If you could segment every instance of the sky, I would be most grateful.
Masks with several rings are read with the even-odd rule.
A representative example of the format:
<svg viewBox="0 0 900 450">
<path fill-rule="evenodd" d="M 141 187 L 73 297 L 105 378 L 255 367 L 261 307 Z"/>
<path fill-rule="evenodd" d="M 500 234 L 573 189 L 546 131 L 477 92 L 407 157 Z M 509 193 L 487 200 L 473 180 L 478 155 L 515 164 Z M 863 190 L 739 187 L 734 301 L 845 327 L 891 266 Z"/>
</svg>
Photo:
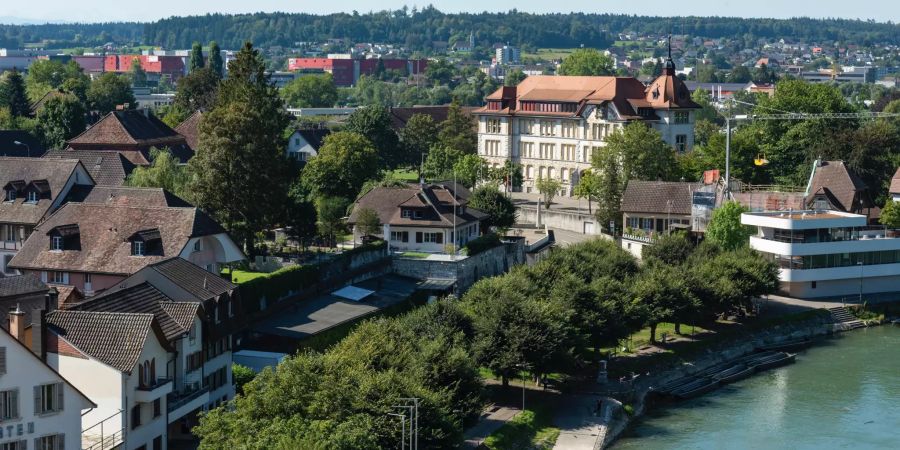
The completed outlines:
<svg viewBox="0 0 900 450">
<path fill-rule="evenodd" d="M 520 0 L 512 4 L 503 2 L 485 2 L 481 0 L 432 0 L 421 2 L 419 6 L 432 4 L 441 11 L 449 12 L 490 10 L 503 12 L 514 7 L 521 11 L 545 13 L 578 11 L 582 12 L 617 13 L 662 16 L 689 15 L 791 18 L 800 16 L 872 19 L 881 22 L 900 22 L 900 1 L 894 0 L 687 0 L 649 0 L 633 1 L 611 0 L 566 0 L 562 3 L 543 0 Z M 213 13 L 241 13 L 262 11 L 269 12 L 274 11 L 320 13 L 398 9 L 405 5 L 411 7 L 417 5 L 406 0 L 343 0 L 330 2 L 303 0 L 161 0 L 125 2 L 121 0 L 40 0 L 39 2 L 7 1 L 0 13 L 0 23 L 34 23 L 53 22 L 152 21 L 164 17 Z"/>
</svg>

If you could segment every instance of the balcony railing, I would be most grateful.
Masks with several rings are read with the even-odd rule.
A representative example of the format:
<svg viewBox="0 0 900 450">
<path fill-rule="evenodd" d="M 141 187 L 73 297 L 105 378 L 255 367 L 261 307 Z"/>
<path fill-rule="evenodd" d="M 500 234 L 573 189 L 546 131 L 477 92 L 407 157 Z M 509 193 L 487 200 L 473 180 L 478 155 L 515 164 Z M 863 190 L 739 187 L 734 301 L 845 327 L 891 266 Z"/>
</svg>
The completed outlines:
<svg viewBox="0 0 900 450">
<path fill-rule="evenodd" d="M 122 411 L 120 411 L 83 430 L 82 431 L 82 448 L 85 450 L 101 450 L 117 448 L 124 440 L 124 424 Z"/>
<path fill-rule="evenodd" d="M 168 394 L 172 391 L 173 383 L 171 378 L 159 378 L 151 385 L 146 384 L 138 387 L 135 393 L 135 399 L 137 402 L 148 403 Z"/>
<path fill-rule="evenodd" d="M 185 405 L 209 392 L 208 388 L 205 387 L 188 393 L 170 393 L 167 397 L 167 407 L 169 412 L 173 411 Z"/>
</svg>

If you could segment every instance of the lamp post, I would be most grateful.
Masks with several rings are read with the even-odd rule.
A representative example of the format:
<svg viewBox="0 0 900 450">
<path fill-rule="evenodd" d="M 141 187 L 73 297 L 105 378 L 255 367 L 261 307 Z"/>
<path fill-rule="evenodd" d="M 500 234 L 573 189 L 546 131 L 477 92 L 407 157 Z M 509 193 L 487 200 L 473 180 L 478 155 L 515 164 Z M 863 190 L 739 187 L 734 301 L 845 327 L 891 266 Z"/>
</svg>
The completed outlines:
<svg viewBox="0 0 900 450">
<path fill-rule="evenodd" d="M 862 304 L 863 282 L 863 261 L 858 261 L 857 264 L 858 264 L 860 269 L 859 274 L 860 272 L 859 281 L 859 297 L 858 301 L 861 306 Z"/>
<path fill-rule="evenodd" d="M 26 147 L 27 155 L 27 157 L 30 157 L 30 147 L 28 144 L 18 141 L 14 141 L 13 144 L 18 146 L 22 146 Z"/>
<path fill-rule="evenodd" d="M 404 414 L 392 413 L 388 413 L 389 416 L 400 417 L 401 419 L 401 450 L 403 450 L 406 448 L 405 445 L 406 438 L 405 434 L 406 428 L 406 415 Z"/>
</svg>

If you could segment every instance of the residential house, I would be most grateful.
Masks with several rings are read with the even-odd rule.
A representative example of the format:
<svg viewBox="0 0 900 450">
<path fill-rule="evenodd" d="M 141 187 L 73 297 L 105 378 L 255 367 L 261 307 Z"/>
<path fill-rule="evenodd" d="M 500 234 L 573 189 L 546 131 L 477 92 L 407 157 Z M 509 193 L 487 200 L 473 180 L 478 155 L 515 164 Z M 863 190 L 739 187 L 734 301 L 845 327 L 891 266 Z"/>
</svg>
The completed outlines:
<svg viewBox="0 0 900 450">
<path fill-rule="evenodd" d="M 417 114 L 421 114 L 430 116 L 435 124 L 439 124 L 447 119 L 450 105 L 439 105 L 437 106 L 390 107 L 389 111 L 389 115 L 391 123 L 391 127 L 398 133 L 404 128 L 413 115 Z M 470 114 L 478 108 L 465 106 L 460 108 L 465 114 Z"/>
<path fill-rule="evenodd" d="M 693 194 L 703 187 L 701 183 L 630 180 L 627 185 L 622 197 L 621 210 L 623 217 L 623 224 L 626 233 L 633 232 L 646 234 L 663 233 L 676 228 L 690 229 L 691 221 Z"/>
<path fill-rule="evenodd" d="M 900 201 L 900 168 L 898 168 L 891 180 L 889 188 L 889 194 L 893 201 Z"/>
<path fill-rule="evenodd" d="M 11 261 L 9 266 L 27 273 L 38 274 L 43 281 L 56 285 L 73 286 L 88 296 L 114 286 L 124 279 L 148 265 L 177 255 L 213 273 L 218 273 L 222 264 L 243 259 L 243 254 L 221 226 L 206 214 L 194 207 L 161 207 L 147 201 L 141 206 L 139 198 L 121 195 L 103 203 L 86 203 L 69 202 L 35 227 L 35 233 L 25 243 Z M 109 199 L 108 194 L 97 197 Z"/>
<path fill-rule="evenodd" d="M 18 308 L 9 312 L 8 320 L 4 315 L 3 325 L 0 329 L 0 447 L 4 450 L 26 450 L 30 449 L 51 450 L 82 449 L 82 413 L 97 407 L 87 396 L 32 350 L 26 331 L 28 323 L 23 312 Z"/>
<path fill-rule="evenodd" d="M 323 143 L 326 136 L 330 134 L 330 130 L 326 128 L 317 128 L 313 129 L 298 129 L 293 132 L 289 138 L 286 155 L 290 159 L 301 162 L 305 162 L 316 156 Z"/>
<path fill-rule="evenodd" d="M 37 277 L 33 275 L 15 275 L 17 276 L 4 277 L 0 278 L 0 312 L 4 314 L 9 311 L 18 310 L 22 311 L 24 323 L 31 324 L 32 318 L 31 314 L 33 310 L 42 308 L 45 304 L 45 296 L 50 293 L 50 288 Z M 6 321 L 2 319 L 0 326 L 9 330 Z"/>
<path fill-rule="evenodd" d="M 126 152 L 93 150 L 53 149 L 44 154 L 44 158 L 73 159 L 80 161 L 94 180 L 97 185 L 121 186 L 137 166 L 126 156 Z"/>
<path fill-rule="evenodd" d="M 147 109 L 141 110 L 119 110 L 110 112 L 99 121 L 82 133 L 67 142 L 68 148 L 75 150 L 91 150 L 120 152 L 135 165 L 146 166 L 151 162 L 150 148 L 168 149 L 179 162 L 185 163 L 195 154 L 184 137 L 160 120 Z"/>
<path fill-rule="evenodd" d="M 694 111 L 700 107 L 692 100 L 686 84 L 675 75 L 675 65 L 670 56 L 666 61 L 663 74 L 646 86 L 635 78 L 591 76 L 529 76 L 517 86 L 503 87 L 486 97 L 487 105 L 474 111 L 478 124 L 478 154 L 495 167 L 502 167 L 508 160 L 522 165 L 524 180 L 522 188 L 527 192 L 536 192 L 536 180 L 544 177 L 562 181 L 562 195 L 572 195 L 583 171 L 591 167 L 592 155 L 606 144 L 607 137 L 630 121 L 644 122 L 661 133 L 663 140 L 681 152 L 689 151 L 694 145 Z"/>
<path fill-rule="evenodd" d="M 42 142 L 29 132 L 21 130 L 0 130 L 0 157 L 29 157 L 36 158 L 42 156 L 46 150 Z"/>
<path fill-rule="evenodd" d="M 842 161 L 817 161 L 814 165 L 813 170 L 806 193 L 806 204 L 809 209 L 820 210 L 832 210 L 864 215 L 872 222 L 880 215 L 880 210 L 875 204 L 868 186 Z"/>
<path fill-rule="evenodd" d="M 193 113 L 186 119 L 179 124 L 175 129 L 178 134 L 182 135 L 190 148 L 195 150 L 199 148 L 199 129 L 203 114 L 203 111 L 198 110 Z"/>
<path fill-rule="evenodd" d="M 133 313 L 104 312 L 81 310 L 53 310 L 46 314 L 46 351 L 48 363 L 80 390 L 93 399 L 97 406 L 82 417 L 86 425 L 82 437 L 82 447 L 74 446 L 70 448 L 86 448 L 104 443 L 97 448 L 148 449 L 165 450 L 167 443 L 167 395 L 173 391 L 174 364 L 170 363 L 176 355 L 159 320 L 153 312 Z M 184 329 L 172 318 L 168 322 L 170 334 Z"/>
<path fill-rule="evenodd" d="M 18 273 L 8 265 L 13 257 L 22 247 L 34 228 L 45 216 L 59 208 L 73 188 L 87 187 L 95 183 L 79 160 L 31 158 L 0 157 L 0 186 L 2 197 L 0 201 L 0 277 Z"/>
<path fill-rule="evenodd" d="M 452 183 L 425 184 L 410 184 L 405 187 L 376 187 L 360 197 L 354 205 L 348 221 L 353 227 L 354 239 L 361 238 L 363 234 L 357 225 L 361 210 L 372 209 L 377 215 L 383 229 L 375 235 L 389 241 L 390 248 L 403 251 L 428 252 L 444 252 L 448 245 L 452 246 L 454 242 L 460 247 L 481 234 L 481 222 L 488 216 L 483 212 L 467 206 L 470 191 L 461 186 L 454 188 Z"/>
</svg>

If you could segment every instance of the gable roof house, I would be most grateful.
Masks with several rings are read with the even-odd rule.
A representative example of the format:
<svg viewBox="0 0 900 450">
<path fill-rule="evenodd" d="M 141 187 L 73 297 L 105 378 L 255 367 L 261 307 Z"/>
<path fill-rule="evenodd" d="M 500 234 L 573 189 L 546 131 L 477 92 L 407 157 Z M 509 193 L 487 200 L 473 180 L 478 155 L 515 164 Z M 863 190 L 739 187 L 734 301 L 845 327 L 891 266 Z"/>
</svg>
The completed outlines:
<svg viewBox="0 0 900 450">
<path fill-rule="evenodd" d="M 357 225 L 360 213 L 364 209 L 374 210 L 383 226 L 382 232 L 376 235 L 388 241 L 391 247 L 400 250 L 428 252 L 443 252 L 447 244 L 453 245 L 455 234 L 457 246 L 462 246 L 481 235 L 481 221 L 487 218 L 487 213 L 468 207 L 468 189 L 453 189 L 453 184 L 410 184 L 405 187 L 375 187 L 357 200 L 348 221 L 354 228 L 354 239 L 363 237 Z"/>
<path fill-rule="evenodd" d="M 123 185 L 128 176 L 138 166 L 127 157 L 127 152 L 95 150 L 76 150 L 70 149 L 52 149 L 42 157 L 49 158 L 75 159 L 80 161 L 98 185 L 119 186 Z"/>
<path fill-rule="evenodd" d="M 287 157 L 296 161 L 305 162 L 317 155 L 319 150 L 323 144 L 326 136 L 330 134 L 330 130 L 326 128 L 315 128 L 313 129 L 298 129 L 293 132 L 289 138 L 286 154 Z"/>
<path fill-rule="evenodd" d="M 202 111 L 198 110 L 192 114 L 178 125 L 175 129 L 177 133 L 183 136 L 189 147 L 195 151 L 199 148 L 199 128 L 203 113 Z"/>
<path fill-rule="evenodd" d="M 0 277 L 18 273 L 9 267 L 9 263 L 13 257 L 22 247 L 36 225 L 48 214 L 59 208 L 73 189 L 94 185 L 93 179 L 77 160 L 32 158 L 0 157 L 0 223 Z"/>
<path fill-rule="evenodd" d="M 900 201 L 900 168 L 898 168 L 892 178 L 890 182 L 889 190 L 889 194 L 893 201 Z"/>
<path fill-rule="evenodd" d="M 870 221 L 877 218 L 880 214 L 880 209 L 875 205 L 869 187 L 842 161 L 817 161 L 813 168 L 813 172 L 810 178 L 806 193 L 806 203 L 809 208 L 817 210 L 833 210 L 865 215 Z"/>
<path fill-rule="evenodd" d="M 159 149 L 168 148 L 174 157 L 182 163 L 186 163 L 193 155 L 194 151 L 187 143 L 186 139 L 147 110 L 143 110 L 119 110 L 110 112 L 99 121 L 82 133 L 67 142 L 68 148 L 75 150 L 92 150 L 120 152 L 135 165 L 142 166 L 150 165 L 151 160 L 150 149 L 154 147 Z"/>
<path fill-rule="evenodd" d="M 243 254 L 221 226 L 196 207 L 164 207 L 111 204 L 69 202 L 37 226 L 33 233 L 10 263 L 11 267 L 29 273 L 38 273 L 43 281 L 53 284 L 74 286 L 88 296 L 111 287 L 149 264 L 177 256 L 204 268 L 210 272 L 217 273 L 221 264 L 243 259 Z"/>
</svg>

